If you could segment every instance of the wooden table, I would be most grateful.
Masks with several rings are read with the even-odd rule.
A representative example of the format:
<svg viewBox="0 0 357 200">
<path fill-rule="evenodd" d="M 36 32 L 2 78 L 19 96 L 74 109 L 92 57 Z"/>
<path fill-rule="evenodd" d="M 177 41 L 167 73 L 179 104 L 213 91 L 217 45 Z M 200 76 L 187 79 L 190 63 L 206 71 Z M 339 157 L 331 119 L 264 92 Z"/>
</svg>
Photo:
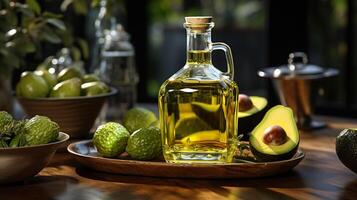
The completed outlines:
<svg viewBox="0 0 357 200">
<path fill-rule="evenodd" d="M 223 199 L 251 199 L 255 200 L 264 199 L 357 199 L 357 176 L 341 164 L 335 153 L 335 137 L 344 127 L 357 127 L 357 121 L 351 121 L 333 118 L 324 118 L 329 123 L 329 128 L 312 132 L 302 132 L 300 145 L 306 154 L 305 159 L 293 170 L 286 174 L 274 177 L 251 179 L 216 180 L 180 179 L 166 179 L 108 174 L 92 171 L 76 164 L 72 156 L 66 153 L 57 153 L 48 167 L 42 170 L 39 175 L 23 183 L 4 186 L 0 186 L 0 200 L 32 199 L 36 200 L 49 199 L 103 200 L 112 199 L 126 199 L 130 200 L 145 199 L 163 199 L 167 200 L 192 199 L 216 200 Z"/>
</svg>

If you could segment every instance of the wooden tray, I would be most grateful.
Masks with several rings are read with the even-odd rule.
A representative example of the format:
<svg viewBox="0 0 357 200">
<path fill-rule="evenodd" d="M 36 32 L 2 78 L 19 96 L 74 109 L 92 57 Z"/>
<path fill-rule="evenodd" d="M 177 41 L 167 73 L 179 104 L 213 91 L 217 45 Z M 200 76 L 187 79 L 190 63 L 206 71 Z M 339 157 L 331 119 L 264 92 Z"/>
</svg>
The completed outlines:
<svg viewBox="0 0 357 200">
<path fill-rule="evenodd" d="M 140 161 L 120 159 L 104 158 L 98 155 L 98 152 L 90 140 L 85 140 L 70 144 L 67 149 L 71 154 L 75 155 L 76 160 L 80 163 L 89 168 L 100 171 L 105 172 L 119 174 L 132 175 L 177 178 L 249 178 L 271 176 L 284 173 L 295 167 L 304 157 L 304 154 L 300 149 L 292 159 L 272 162 L 256 163 L 240 163 L 218 164 L 175 164 L 158 161 Z"/>
</svg>

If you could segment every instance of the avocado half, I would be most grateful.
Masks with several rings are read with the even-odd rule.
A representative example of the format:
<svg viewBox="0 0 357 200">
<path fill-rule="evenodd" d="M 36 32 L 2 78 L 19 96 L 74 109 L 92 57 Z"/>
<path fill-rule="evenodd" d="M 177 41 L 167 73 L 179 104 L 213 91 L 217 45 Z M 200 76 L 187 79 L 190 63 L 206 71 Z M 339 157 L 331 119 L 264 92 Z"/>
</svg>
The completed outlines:
<svg viewBox="0 0 357 200">
<path fill-rule="evenodd" d="M 277 105 L 269 110 L 265 115 L 263 119 L 253 130 L 250 136 L 249 141 L 251 150 L 253 154 L 254 154 L 258 161 L 275 161 L 289 159 L 294 156 L 298 148 L 300 138 L 293 112 L 290 108 L 281 105 Z"/>
<path fill-rule="evenodd" d="M 249 138 L 249 134 L 263 118 L 267 110 L 267 102 L 266 98 L 262 97 L 254 96 L 250 96 L 253 106 L 252 108 L 243 112 L 238 112 L 238 134 L 243 134 L 243 140 L 248 140 Z"/>
<path fill-rule="evenodd" d="M 341 162 L 348 168 L 354 172 L 357 173 L 357 129 L 355 128 L 353 129 L 346 129 L 344 130 L 337 136 L 336 141 L 336 153 Z"/>
</svg>

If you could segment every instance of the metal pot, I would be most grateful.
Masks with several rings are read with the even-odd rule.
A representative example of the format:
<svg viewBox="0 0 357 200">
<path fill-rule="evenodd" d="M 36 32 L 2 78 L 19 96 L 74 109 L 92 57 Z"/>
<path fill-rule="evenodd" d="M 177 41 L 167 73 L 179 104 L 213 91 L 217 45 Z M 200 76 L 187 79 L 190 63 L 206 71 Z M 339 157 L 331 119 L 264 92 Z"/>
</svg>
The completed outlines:
<svg viewBox="0 0 357 200">
<path fill-rule="evenodd" d="M 306 130 L 321 128 L 325 127 L 325 123 L 320 121 L 312 120 L 313 110 L 310 101 L 310 82 L 314 80 L 335 76 L 338 74 L 338 70 L 330 68 L 323 68 L 316 65 L 308 64 L 308 59 L 305 53 L 300 52 L 289 53 L 288 64 L 276 67 L 262 69 L 258 71 L 258 77 L 267 78 L 272 80 L 275 88 L 283 105 L 291 107 L 294 112 L 298 127 L 301 129 Z"/>
</svg>

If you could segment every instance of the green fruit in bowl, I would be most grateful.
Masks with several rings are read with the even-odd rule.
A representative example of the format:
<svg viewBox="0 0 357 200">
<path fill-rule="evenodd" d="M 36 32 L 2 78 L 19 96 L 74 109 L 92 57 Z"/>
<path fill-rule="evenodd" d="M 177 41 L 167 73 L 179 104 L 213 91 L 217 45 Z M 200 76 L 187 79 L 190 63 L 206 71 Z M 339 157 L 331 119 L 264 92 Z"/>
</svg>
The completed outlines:
<svg viewBox="0 0 357 200">
<path fill-rule="evenodd" d="M 14 121 L 12 116 L 8 113 L 5 111 L 0 111 L 0 135 L 3 134 L 9 133 L 11 131 L 12 127 Z"/>
<path fill-rule="evenodd" d="M 71 97 L 75 97 L 80 96 L 81 92 L 81 80 L 78 78 L 73 78 L 59 83 L 55 85 L 52 89 L 51 94 L 50 92 L 50 97 L 62 98 Z"/>
<path fill-rule="evenodd" d="M 32 72 L 24 72 L 21 76 L 20 80 L 18 83 L 16 87 L 17 96 L 21 96 L 29 98 L 37 98 L 46 97 L 48 94 L 50 89 L 47 83 L 44 78 Z"/>
<path fill-rule="evenodd" d="M 70 67 L 66 68 L 60 71 L 58 75 L 58 82 L 60 82 L 74 78 L 80 78 L 81 76 L 81 72 L 77 69 L 73 67 Z"/>
<path fill-rule="evenodd" d="M 134 132 L 130 137 L 127 144 L 126 151 L 132 159 L 139 160 L 151 160 L 156 158 L 160 156 L 162 152 L 161 136 L 159 128 L 151 126 L 152 127 L 144 128 L 140 129 Z"/>
<path fill-rule="evenodd" d="M 47 83 L 49 87 L 50 88 L 51 88 L 57 84 L 57 79 L 55 74 L 51 74 L 51 73 L 44 69 L 40 69 L 42 70 L 36 70 L 34 73 L 37 75 L 41 76 Z"/>
<path fill-rule="evenodd" d="M 127 131 L 125 127 L 118 123 L 113 122 L 109 122 L 107 123 L 102 125 L 98 127 L 93 137 L 93 143 L 97 149 L 100 154 L 104 157 L 115 157 L 124 152 L 126 147 L 127 141 L 130 135 L 128 131 Z"/>
<path fill-rule="evenodd" d="M 91 82 L 100 81 L 99 77 L 97 75 L 93 74 L 85 74 L 82 78 L 82 82 L 85 83 Z"/>
<path fill-rule="evenodd" d="M 126 112 L 123 119 L 123 124 L 127 129 L 130 133 L 132 133 L 137 130 L 141 128 L 145 128 L 149 126 L 154 122 L 158 120 L 155 114 L 149 110 L 148 110 L 144 108 L 136 107 L 137 108 L 133 108 Z"/>
<path fill-rule="evenodd" d="M 32 145 L 47 144 L 47 143 L 55 141 L 58 137 L 59 133 L 59 128 L 58 124 L 50 120 L 50 118 L 44 116 L 40 116 L 36 115 L 36 116 L 32 118 L 28 121 L 25 123 L 23 132 L 26 143 L 26 145 L 30 146 Z"/>
<path fill-rule="evenodd" d="M 82 92 L 84 96 L 93 96 L 107 93 L 109 92 L 109 88 L 105 83 L 98 81 L 94 81 L 96 82 L 91 82 L 85 83 L 81 85 Z"/>
</svg>

